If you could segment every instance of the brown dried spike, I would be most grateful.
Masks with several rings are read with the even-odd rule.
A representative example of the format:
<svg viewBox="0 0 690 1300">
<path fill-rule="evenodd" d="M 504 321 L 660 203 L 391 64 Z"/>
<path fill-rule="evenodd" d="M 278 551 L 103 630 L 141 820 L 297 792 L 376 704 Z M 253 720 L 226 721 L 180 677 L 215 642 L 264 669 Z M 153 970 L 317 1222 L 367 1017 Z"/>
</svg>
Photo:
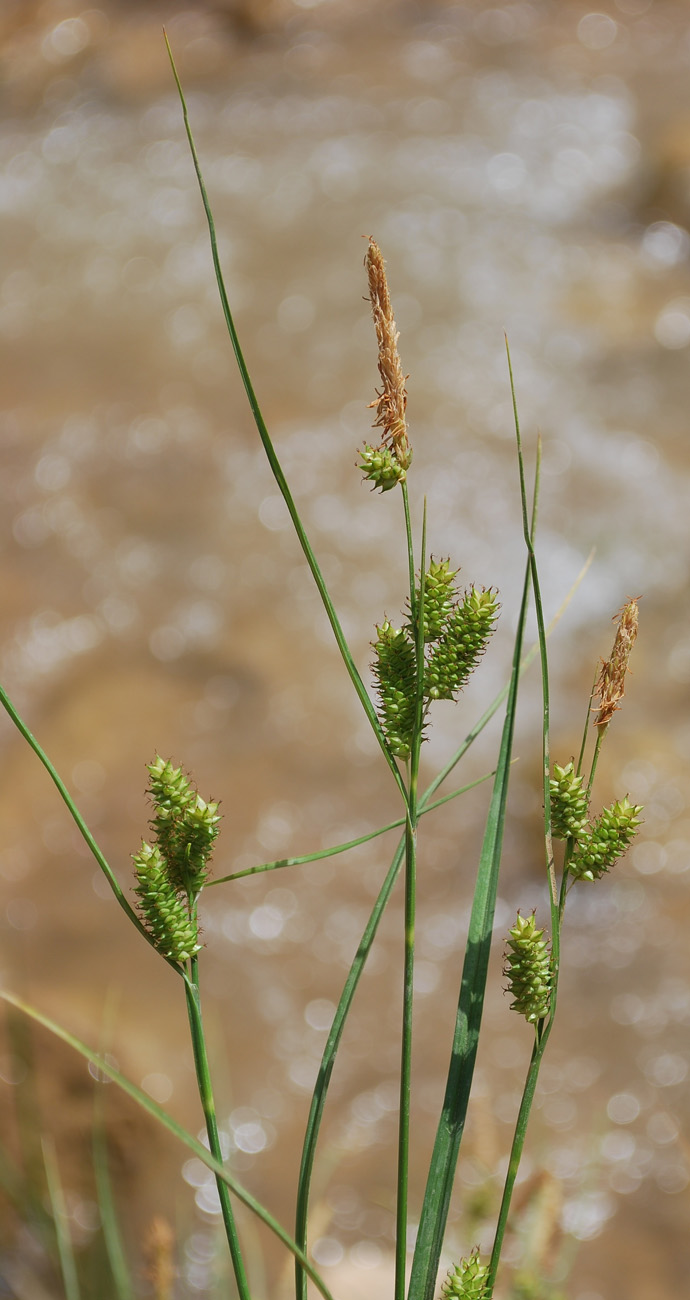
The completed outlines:
<svg viewBox="0 0 690 1300">
<path fill-rule="evenodd" d="M 619 701 L 624 697 L 624 686 L 631 653 L 637 635 L 638 625 L 638 608 L 637 599 L 632 599 L 621 610 L 610 659 L 603 662 L 600 674 L 594 691 L 599 701 L 599 710 L 595 719 L 595 726 L 600 727 L 607 725 L 619 707 Z"/>
<path fill-rule="evenodd" d="M 173 1287 L 175 1276 L 175 1268 L 173 1256 L 175 1240 L 172 1228 L 164 1216 L 156 1215 L 152 1220 L 148 1228 L 143 1245 L 145 1259 L 144 1274 L 152 1287 L 155 1300 L 172 1300 Z"/>
<path fill-rule="evenodd" d="M 398 333 L 395 322 L 386 278 L 384 261 L 378 245 L 371 236 L 365 259 L 372 310 L 378 345 L 378 366 L 383 388 L 371 406 L 376 408 L 376 418 L 373 426 L 383 428 L 383 442 L 390 444 L 400 464 L 405 468 L 409 466 L 411 455 L 407 433 L 405 414 L 407 399 L 404 375 L 397 348 Z"/>
</svg>

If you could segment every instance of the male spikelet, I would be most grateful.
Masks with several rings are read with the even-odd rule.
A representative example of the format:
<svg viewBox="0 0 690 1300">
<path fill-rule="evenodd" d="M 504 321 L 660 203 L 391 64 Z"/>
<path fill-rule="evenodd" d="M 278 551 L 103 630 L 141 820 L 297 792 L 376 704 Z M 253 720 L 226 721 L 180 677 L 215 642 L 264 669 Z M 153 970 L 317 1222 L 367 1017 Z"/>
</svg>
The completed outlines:
<svg viewBox="0 0 690 1300">
<path fill-rule="evenodd" d="M 378 366 L 382 387 L 371 406 L 377 411 L 373 426 L 382 430 L 381 447 L 373 448 L 367 443 L 360 454 L 362 458 L 361 468 L 367 478 L 383 491 L 389 490 L 398 482 L 403 482 L 412 459 L 405 414 L 407 401 L 404 375 L 397 347 L 399 333 L 396 328 L 381 249 L 371 236 L 365 259 L 372 312 L 378 345 Z"/>
<path fill-rule="evenodd" d="M 638 605 L 636 599 L 632 599 L 622 607 L 610 659 L 603 662 L 595 690 L 599 705 L 594 725 L 600 728 L 607 726 L 624 695 L 625 679 L 633 646 L 637 635 L 638 625 Z"/>
<path fill-rule="evenodd" d="M 468 1259 L 462 1259 L 459 1264 L 452 1267 L 449 1271 L 441 1289 L 441 1300 L 489 1300 L 487 1289 L 488 1266 L 480 1264 L 478 1249 L 475 1249 Z"/>
</svg>

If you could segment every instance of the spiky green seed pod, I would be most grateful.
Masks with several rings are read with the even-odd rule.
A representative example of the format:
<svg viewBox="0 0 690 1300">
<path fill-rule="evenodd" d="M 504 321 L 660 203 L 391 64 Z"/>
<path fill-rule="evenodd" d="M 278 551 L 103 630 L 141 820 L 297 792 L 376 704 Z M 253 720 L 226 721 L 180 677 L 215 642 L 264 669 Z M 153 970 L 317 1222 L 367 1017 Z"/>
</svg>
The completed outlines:
<svg viewBox="0 0 690 1300">
<path fill-rule="evenodd" d="M 508 989 L 514 998 L 510 1009 L 524 1016 L 528 1022 L 536 1024 L 546 1016 L 549 1010 L 551 990 L 551 960 L 547 944 L 542 938 L 544 931 L 536 928 L 534 912 L 529 918 L 523 918 L 518 911 L 516 925 L 509 931 L 508 947 L 504 972 L 508 979 Z"/>
<path fill-rule="evenodd" d="M 433 647 L 425 673 L 425 692 L 430 699 L 453 699 L 466 683 L 484 651 L 498 613 L 499 606 L 496 591 L 492 589 L 485 590 L 472 587 L 466 591 L 462 603 L 452 611 L 440 640 Z"/>
<path fill-rule="evenodd" d="M 372 482 L 374 489 L 378 488 L 383 492 L 388 491 L 406 480 L 406 472 L 412 454 L 406 456 L 407 464 L 402 464 L 394 448 L 384 445 L 375 448 L 366 443 L 364 447 L 359 453 L 361 460 L 358 467 L 362 472 L 365 479 Z"/>
<path fill-rule="evenodd" d="M 478 1250 L 474 1250 L 468 1259 L 462 1259 L 459 1264 L 454 1266 L 450 1269 L 441 1289 L 441 1300 L 489 1300 L 486 1287 L 488 1275 L 488 1266 L 480 1264 Z"/>
<path fill-rule="evenodd" d="M 596 880 L 609 870 L 623 854 L 634 838 L 641 820 L 642 805 L 632 805 L 626 797 L 603 810 L 591 829 L 580 834 L 575 852 L 570 863 L 570 874 L 577 879 Z"/>
<path fill-rule="evenodd" d="M 424 579 L 424 641 L 429 642 L 438 640 L 442 634 L 454 606 L 456 595 L 455 578 L 458 571 L 450 569 L 450 560 L 444 560 L 437 562 L 432 558 Z M 420 589 L 418 586 L 416 596 L 418 606 L 420 599 Z"/>
<path fill-rule="evenodd" d="M 149 793 L 154 804 L 155 814 L 151 824 L 157 844 L 167 865 L 169 878 L 175 889 L 192 897 L 199 893 L 208 872 L 208 862 L 219 831 L 220 816 L 217 803 L 204 801 L 179 768 L 158 756 L 148 768 L 150 774 Z"/>
<path fill-rule="evenodd" d="M 186 961 L 200 949 L 197 926 L 190 916 L 186 903 L 179 897 L 169 878 L 167 867 L 160 849 L 143 841 L 141 849 L 133 858 L 137 882 L 135 892 L 139 899 L 141 916 L 157 950 L 166 957 L 178 962 Z"/>
<path fill-rule="evenodd" d="M 377 627 L 378 639 L 374 646 L 376 656 L 373 669 L 377 682 L 379 701 L 379 714 L 383 729 L 393 754 L 402 760 L 409 757 L 416 711 L 416 664 L 415 649 L 407 631 L 403 629 L 395 629 L 387 619 L 383 624 Z"/>
<path fill-rule="evenodd" d="M 587 792 L 583 787 L 583 776 L 575 774 L 573 761 L 565 767 L 554 764 L 554 776 L 550 779 L 551 802 L 551 828 L 553 837 L 564 840 L 570 837 L 577 837 L 587 824 L 588 808 Z"/>
</svg>

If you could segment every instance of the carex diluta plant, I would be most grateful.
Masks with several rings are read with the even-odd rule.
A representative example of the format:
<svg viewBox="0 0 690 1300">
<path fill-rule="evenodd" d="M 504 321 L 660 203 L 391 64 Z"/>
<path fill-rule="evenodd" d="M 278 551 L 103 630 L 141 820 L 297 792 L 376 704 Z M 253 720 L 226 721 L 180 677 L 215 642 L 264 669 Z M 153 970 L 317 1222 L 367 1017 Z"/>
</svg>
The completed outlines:
<svg viewBox="0 0 690 1300">
<path fill-rule="evenodd" d="M 214 225 L 180 83 L 170 56 L 207 221 L 218 288 L 231 343 L 258 433 L 327 614 L 346 669 L 397 788 L 401 806 L 399 819 L 358 839 L 299 857 L 269 862 L 213 880 L 210 861 L 221 824 L 220 804 L 201 796 L 181 766 L 157 754 L 149 764 L 150 836 L 133 855 L 135 904 L 129 901 L 61 778 L 1 687 L 0 701 L 47 770 L 128 919 L 182 982 L 208 1145 L 201 1144 L 103 1057 L 15 998 L 7 997 L 72 1045 L 182 1140 L 214 1172 L 239 1300 L 251 1300 L 251 1288 L 232 1201 L 235 1196 L 261 1218 L 295 1256 L 295 1300 L 306 1300 L 308 1278 L 327 1300 L 331 1293 L 309 1258 L 309 1204 L 319 1131 L 335 1059 L 364 965 L 399 874 L 403 875 L 404 903 L 400 1093 L 396 1188 L 395 1300 L 431 1300 L 436 1294 L 449 1205 L 466 1117 L 482 1018 L 501 856 L 520 675 L 536 655 L 540 656 L 543 698 L 544 867 L 550 895 L 551 940 L 532 914 L 518 914 L 508 937 L 505 971 L 511 1009 L 524 1018 L 533 1036 L 533 1049 L 513 1140 L 491 1255 L 482 1262 L 478 1248 L 452 1266 L 440 1286 L 441 1300 L 489 1300 L 493 1295 L 511 1200 L 539 1070 L 555 1016 L 560 968 L 560 931 L 569 889 L 590 887 L 620 859 L 638 830 L 641 808 L 624 796 L 596 814 L 591 813 L 592 788 L 601 745 L 621 699 L 637 627 L 637 602 L 631 599 L 622 609 L 611 657 L 602 664 L 588 707 L 588 723 L 594 698 L 596 741 L 587 767 L 587 725 L 578 759 L 551 766 L 549 747 L 549 689 L 547 642 L 534 544 L 540 457 L 538 446 L 532 504 L 530 508 L 510 357 L 507 364 L 513 401 L 526 562 L 508 684 L 460 742 L 454 754 L 423 791 L 419 787 L 420 752 L 439 702 L 457 701 L 486 649 L 500 610 L 496 588 L 473 583 L 460 590 L 456 559 L 428 556 L 426 508 L 421 509 L 421 537 L 416 543 L 410 489 L 412 446 L 408 425 L 406 381 L 383 257 L 374 238 L 368 240 L 365 265 L 376 339 L 380 387 L 373 402 L 375 438 L 359 450 L 359 470 L 374 492 L 400 492 L 402 543 L 407 555 L 407 590 L 400 594 L 398 626 L 384 612 L 372 635 L 373 697 L 356 665 L 261 412 L 236 331 L 220 265 Z M 234 1176 L 222 1154 L 203 1024 L 199 971 L 204 942 L 198 926 L 198 900 L 206 888 L 343 852 L 394 827 L 401 827 L 401 837 L 363 933 L 333 1019 L 311 1101 L 297 1178 L 295 1227 L 291 1236 Z M 411 1080 L 418 841 L 421 818 L 478 782 L 435 797 L 482 729 L 502 705 L 504 717 L 485 832 L 477 872 L 465 951 L 458 977 L 458 1001 L 446 1085 L 409 1269 L 408 1172 L 412 1135 Z M 539 641 L 527 654 L 522 648 L 529 595 L 534 595 Z M 553 839 L 564 844 L 559 868 L 554 858 Z"/>
</svg>

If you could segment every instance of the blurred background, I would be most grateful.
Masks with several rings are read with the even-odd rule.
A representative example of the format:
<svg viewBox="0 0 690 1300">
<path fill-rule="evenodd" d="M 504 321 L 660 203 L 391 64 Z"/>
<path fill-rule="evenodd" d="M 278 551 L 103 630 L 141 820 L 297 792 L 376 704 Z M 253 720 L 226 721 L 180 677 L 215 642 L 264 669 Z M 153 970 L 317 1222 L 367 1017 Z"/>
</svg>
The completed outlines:
<svg viewBox="0 0 690 1300">
<path fill-rule="evenodd" d="M 534 1276 L 511 1296 L 594 1300 L 671 1300 L 690 1276 L 689 1032 L 690 714 L 688 358 L 690 334 L 690 16 L 683 2 L 612 0 L 596 13 L 579 1 L 508 0 L 503 4 L 345 0 L 230 0 L 199 4 L 1 0 L 0 195 L 1 680 L 64 777 L 124 887 L 147 820 L 145 765 L 157 751 L 192 770 L 203 796 L 221 799 L 225 822 L 214 863 L 217 876 L 363 834 L 399 815 L 395 794 L 337 653 L 245 404 L 218 304 L 205 223 L 161 34 L 165 22 L 183 82 L 216 220 L 229 293 L 261 405 L 363 674 L 376 622 L 403 610 L 406 573 L 399 494 L 369 494 L 355 467 L 378 377 L 362 260 L 370 233 L 384 249 L 408 384 L 416 526 L 427 494 L 430 550 L 462 567 L 461 580 L 501 588 L 501 627 L 461 705 L 438 705 L 424 766 L 430 777 L 506 680 L 524 563 L 504 331 L 508 331 L 527 455 L 545 438 L 539 545 L 547 617 L 557 609 L 595 546 L 594 563 L 551 639 L 554 757 L 565 763 L 578 749 L 596 662 L 610 651 L 614 614 L 627 598 L 641 595 L 641 628 L 625 702 L 606 739 L 594 804 L 627 794 L 646 808 L 640 840 L 608 879 L 574 891 L 568 904 L 559 1013 L 542 1076 L 506 1259 Z M 390 835 L 345 857 L 222 886 L 205 895 L 203 979 L 224 1132 L 236 1174 L 290 1226 L 299 1147 L 314 1077 L 339 991 L 396 841 Z M 105 1040 L 122 1069 L 195 1132 L 200 1125 L 180 984 L 127 924 L 37 761 L 6 719 L 0 723 L 2 981 L 95 1046 Z M 315 1197 L 314 1255 L 338 1297 L 390 1294 L 402 910 L 399 890 L 379 933 L 334 1076 Z M 509 1013 L 501 972 L 503 940 L 517 908 L 547 917 L 540 837 L 539 681 L 525 677 L 484 1039 L 448 1237 L 453 1253 L 488 1247 L 530 1045 L 530 1030 Z M 447 1063 L 468 912 L 488 795 L 482 790 L 443 809 L 422 833 L 411 1217 L 417 1216 Z M 218 1206 L 203 1170 L 109 1090 L 106 1099 L 117 1193 L 132 1260 L 141 1261 L 152 1215 L 166 1215 L 178 1239 L 179 1295 L 213 1296 Z M 99 1233 L 90 1152 L 94 1084 L 81 1061 L 10 1020 L 0 1062 L 7 1139 L 16 1159 L 35 1114 L 57 1145 L 73 1236 L 87 1260 Z M 8 1198 L 0 1269 L 9 1296 L 60 1295 L 32 1228 L 26 1189 Z M 286 1257 L 244 1217 L 256 1297 L 282 1295 Z M 470 752 L 461 781 L 493 767 L 500 717 Z"/>
</svg>

